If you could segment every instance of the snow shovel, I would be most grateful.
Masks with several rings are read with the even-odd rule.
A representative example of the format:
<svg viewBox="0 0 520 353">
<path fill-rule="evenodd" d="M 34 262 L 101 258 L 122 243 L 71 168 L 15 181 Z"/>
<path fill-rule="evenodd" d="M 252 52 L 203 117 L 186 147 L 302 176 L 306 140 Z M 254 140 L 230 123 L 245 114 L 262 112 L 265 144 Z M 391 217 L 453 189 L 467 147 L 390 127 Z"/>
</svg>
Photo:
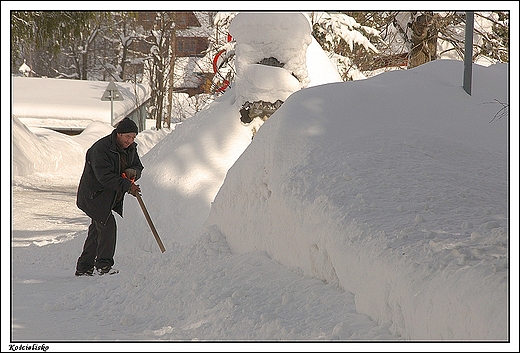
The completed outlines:
<svg viewBox="0 0 520 353">
<path fill-rule="evenodd" d="M 152 221 L 140 194 L 136 192 L 136 197 L 141 208 L 149 225 L 152 232 L 155 238 L 162 253 L 166 252 L 165 251 L 165 248 Z M 123 177 L 128 179 L 126 173 L 122 173 Z M 134 179 L 130 179 L 133 183 L 134 183 Z"/>
</svg>

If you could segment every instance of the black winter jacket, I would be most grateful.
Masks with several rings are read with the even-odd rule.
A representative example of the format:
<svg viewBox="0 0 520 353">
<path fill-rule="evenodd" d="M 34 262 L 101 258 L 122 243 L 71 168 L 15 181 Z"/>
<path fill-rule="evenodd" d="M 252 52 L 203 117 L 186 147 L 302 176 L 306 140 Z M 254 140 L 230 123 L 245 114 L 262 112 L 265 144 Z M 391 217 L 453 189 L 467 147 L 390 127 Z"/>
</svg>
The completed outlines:
<svg viewBox="0 0 520 353">
<path fill-rule="evenodd" d="M 112 210 L 116 211 L 119 215 L 123 215 L 123 201 L 124 195 L 129 189 L 131 185 L 131 181 L 122 177 L 123 168 L 130 168 L 135 169 L 137 173 L 136 180 L 140 178 L 143 168 L 137 152 L 137 145 L 134 141 L 126 150 L 126 166 L 121 166 L 121 149 L 116 146 L 116 129 L 112 133 L 102 138 L 93 144 L 87 151 L 84 169 L 78 187 L 76 205 L 91 218 L 105 225 Z"/>
</svg>

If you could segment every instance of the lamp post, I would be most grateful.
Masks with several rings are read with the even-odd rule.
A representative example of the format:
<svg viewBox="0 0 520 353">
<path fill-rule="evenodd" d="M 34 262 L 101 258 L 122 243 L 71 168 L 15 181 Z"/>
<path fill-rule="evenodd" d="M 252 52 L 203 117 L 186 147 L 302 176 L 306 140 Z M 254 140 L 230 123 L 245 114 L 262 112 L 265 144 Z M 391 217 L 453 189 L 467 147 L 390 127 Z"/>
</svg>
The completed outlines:
<svg viewBox="0 0 520 353">
<path fill-rule="evenodd" d="M 464 67 L 463 87 L 467 94 L 471 96 L 472 74 L 472 61 L 473 47 L 472 49 L 473 41 L 474 17 L 474 13 L 475 12 L 471 11 L 466 12 L 465 37 Z"/>
</svg>

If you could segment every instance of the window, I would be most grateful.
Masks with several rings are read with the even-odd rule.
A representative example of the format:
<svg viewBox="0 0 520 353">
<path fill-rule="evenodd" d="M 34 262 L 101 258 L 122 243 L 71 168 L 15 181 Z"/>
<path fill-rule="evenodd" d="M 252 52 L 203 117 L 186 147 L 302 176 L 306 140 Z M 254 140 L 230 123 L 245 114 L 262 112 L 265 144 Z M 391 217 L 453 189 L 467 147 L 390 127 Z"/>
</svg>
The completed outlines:
<svg viewBox="0 0 520 353">
<path fill-rule="evenodd" d="M 180 57 L 193 56 L 203 56 L 202 52 L 206 50 L 208 46 L 208 42 L 207 38 L 197 37 L 177 37 L 176 40 L 176 56 Z"/>
</svg>

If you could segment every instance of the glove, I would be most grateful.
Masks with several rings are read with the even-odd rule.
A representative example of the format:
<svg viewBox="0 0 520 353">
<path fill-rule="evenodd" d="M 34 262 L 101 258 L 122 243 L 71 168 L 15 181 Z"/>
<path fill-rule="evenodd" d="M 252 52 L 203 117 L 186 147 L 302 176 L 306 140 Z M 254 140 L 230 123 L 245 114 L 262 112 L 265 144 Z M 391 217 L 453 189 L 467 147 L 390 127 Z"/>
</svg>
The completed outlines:
<svg viewBox="0 0 520 353">
<path fill-rule="evenodd" d="M 140 194 L 141 190 L 138 184 L 132 183 L 128 191 L 128 193 L 134 196 L 135 197 L 137 197 L 138 194 Z"/>
<path fill-rule="evenodd" d="M 124 170 L 124 174 L 125 173 L 127 178 L 131 180 L 134 180 L 137 176 L 137 172 L 136 170 L 131 168 L 128 168 Z"/>
</svg>

